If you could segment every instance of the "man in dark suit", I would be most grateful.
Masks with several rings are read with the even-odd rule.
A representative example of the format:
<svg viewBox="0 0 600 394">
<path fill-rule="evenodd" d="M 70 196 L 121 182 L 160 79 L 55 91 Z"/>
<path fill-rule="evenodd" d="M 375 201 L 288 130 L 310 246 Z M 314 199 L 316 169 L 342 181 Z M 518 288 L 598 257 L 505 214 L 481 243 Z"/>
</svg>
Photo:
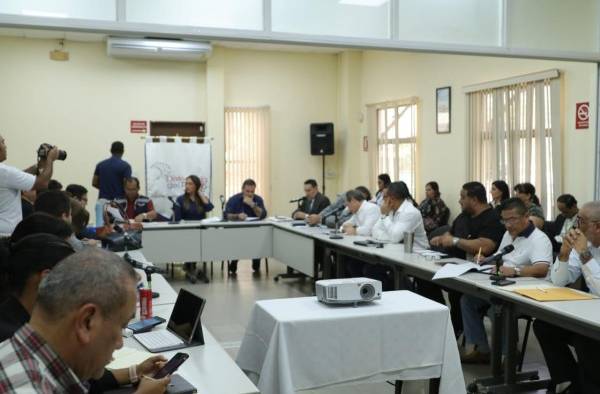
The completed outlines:
<svg viewBox="0 0 600 394">
<path fill-rule="evenodd" d="M 557 198 L 557 207 L 560 213 L 556 218 L 554 222 L 549 222 L 549 228 L 545 231 L 551 240 L 553 245 L 554 252 L 558 253 L 562 244 L 564 236 L 574 227 L 579 211 L 577 201 L 573 195 L 569 194 L 563 194 Z"/>
<path fill-rule="evenodd" d="M 302 220 L 306 219 L 308 215 L 314 214 L 318 214 L 330 204 L 330 202 L 328 198 L 319 192 L 317 181 L 313 179 L 309 179 L 304 182 L 304 189 L 305 197 L 302 198 L 298 207 L 292 214 L 292 219 Z"/>
</svg>

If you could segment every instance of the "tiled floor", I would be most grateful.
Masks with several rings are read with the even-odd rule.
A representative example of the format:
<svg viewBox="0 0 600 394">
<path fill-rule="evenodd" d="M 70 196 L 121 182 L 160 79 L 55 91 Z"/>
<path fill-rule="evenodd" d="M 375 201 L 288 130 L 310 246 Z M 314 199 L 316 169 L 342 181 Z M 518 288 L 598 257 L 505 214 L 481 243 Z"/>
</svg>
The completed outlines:
<svg viewBox="0 0 600 394">
<path fill-rule="evenodd" d="M 214 263 L 214 272 L 210 284 L 199 283 L 193 285 L 187 282 L 179 274 L 171 283 L 175 289 L 184 288 L 208 299 L 203 315 L 203 322 L 231 356 L 235 359 L 255 300 L 266 299 L 311 296 L 312 284 L 309 280 L 284 279 L 276 283 L 273 279 L 277 274 L 285 272 L 285 266 L 270 258 L 268 277 L 265 272 L 264 259 L 261 268 L 261 275 L 257 276 L 252 274 L 250 261 L 240 261 L 237 277 L 228 277 L 226 268 L 221 272 L 221 262 Z M 348 386 L 307 391 L 304 393 L 317 394 L 335 394 L 394 393 L 394 388 L 386 383 Z M 542 377 L 547 376 L 541 352 L 534 335 L 530 334 L 525 360 L 525 370 L 538 368 Z M 489 366 L 476 366 L 462 365 L 466 383 L 477 377 L 488 376 Z M 402 393 L 419 394 L 428 392 L 426 382 L 406 382 Z M 524 332 L 523 326 L 520 333 Z"/>
</svg>

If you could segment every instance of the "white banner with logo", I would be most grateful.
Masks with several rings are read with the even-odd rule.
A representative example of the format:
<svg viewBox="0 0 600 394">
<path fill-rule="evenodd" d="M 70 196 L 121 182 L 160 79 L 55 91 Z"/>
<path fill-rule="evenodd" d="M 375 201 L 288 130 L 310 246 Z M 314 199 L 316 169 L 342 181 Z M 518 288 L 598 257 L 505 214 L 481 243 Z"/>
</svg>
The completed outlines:
<svg viewBox="0 0 600 394">
<path fill-rule="evenodd" d="M 190 175 L 195 175 L 199 177 L 202 183 L 201 190 L 206 196 L 210 196 L 211 175 L 211 146 L 207 143 L 200 144 L 193 141 L 189 143 L 175 142 L 154 142 L 148 141 L 145 145 L 146 185 L 147 196 L 152 199 L 156 210 L 166 218 L 170 218 L 172 214 L 172 204 L 167 197 L 175 199 L 184 193 L 185 187 L 185 179 Z"/>
</svg>

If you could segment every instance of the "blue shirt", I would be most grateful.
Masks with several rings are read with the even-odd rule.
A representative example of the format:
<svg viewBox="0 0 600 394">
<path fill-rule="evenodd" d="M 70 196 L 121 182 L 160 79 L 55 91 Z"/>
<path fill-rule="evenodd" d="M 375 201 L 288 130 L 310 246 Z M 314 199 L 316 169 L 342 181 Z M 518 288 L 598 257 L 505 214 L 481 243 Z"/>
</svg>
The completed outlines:
<svg viewBox="0 0 600 394">
<path fill-rule="evenodd" d="M 230 197 L 226 204 L 225 211 L 226 214 L 236 214 L 245 213 L 249 217 L 257 217 L 253 209 L 243 202 L 243 193 L 239 193 L 231 197 Z M 259 219 L 263 219 L 267 216 L 267 212 L 264 203 L 263 199 L 259 196 L 255 194 L 253 197 L 253 202 L 263 211 Z"/>
<path fill-rule="evenodd" d="M 176 201 L 179 206 L 175 206 L 174 212 L 175 216 L 175 220 L 178 221 L 182 219 L 187 220 L 201 220 L 206 218 L 206 212 L 213 210 L 214 206 L 210 201 L 205 205 L 200 201 L 188 201 L 188 208 L 185 207 L 185 202 L 184 195 L 177 197 Z"/>
<path fill-rule="evenodd" d="M 132 176 L 131 167 L 128 163 L 117 156 L 113 155 L 111 158 L 104 160 L 97 164 L 94 175 L 99 177 L 99 198 L 104 199 L 111 200 L 125 197 L 124 188 L 124 180 Z"/>
</svg>

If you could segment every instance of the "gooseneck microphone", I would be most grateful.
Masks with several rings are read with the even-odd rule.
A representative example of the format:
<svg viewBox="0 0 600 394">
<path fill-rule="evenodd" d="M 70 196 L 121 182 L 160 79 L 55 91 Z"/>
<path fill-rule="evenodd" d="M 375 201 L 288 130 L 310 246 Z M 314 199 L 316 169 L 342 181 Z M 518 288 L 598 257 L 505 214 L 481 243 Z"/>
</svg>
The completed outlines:
<svg viewBox="0 0 600 394">
<path fill-rule="evenodd" d="M 510 244 L 503 248 L 492 255 L 487 257 L 480 262 L 480 265 L 485 265 L 492 264 L 501 259 L 501 257 L 512 252 L 514 249 L 514 245 Z"/>
<path fill-rule="evenodd" d="M 289 203 L 296 203 L 302 201 L 306 199 L 306 197 L 299 197 L 301 198 L 294 199 L 289 201 Z"/>
</svg>

